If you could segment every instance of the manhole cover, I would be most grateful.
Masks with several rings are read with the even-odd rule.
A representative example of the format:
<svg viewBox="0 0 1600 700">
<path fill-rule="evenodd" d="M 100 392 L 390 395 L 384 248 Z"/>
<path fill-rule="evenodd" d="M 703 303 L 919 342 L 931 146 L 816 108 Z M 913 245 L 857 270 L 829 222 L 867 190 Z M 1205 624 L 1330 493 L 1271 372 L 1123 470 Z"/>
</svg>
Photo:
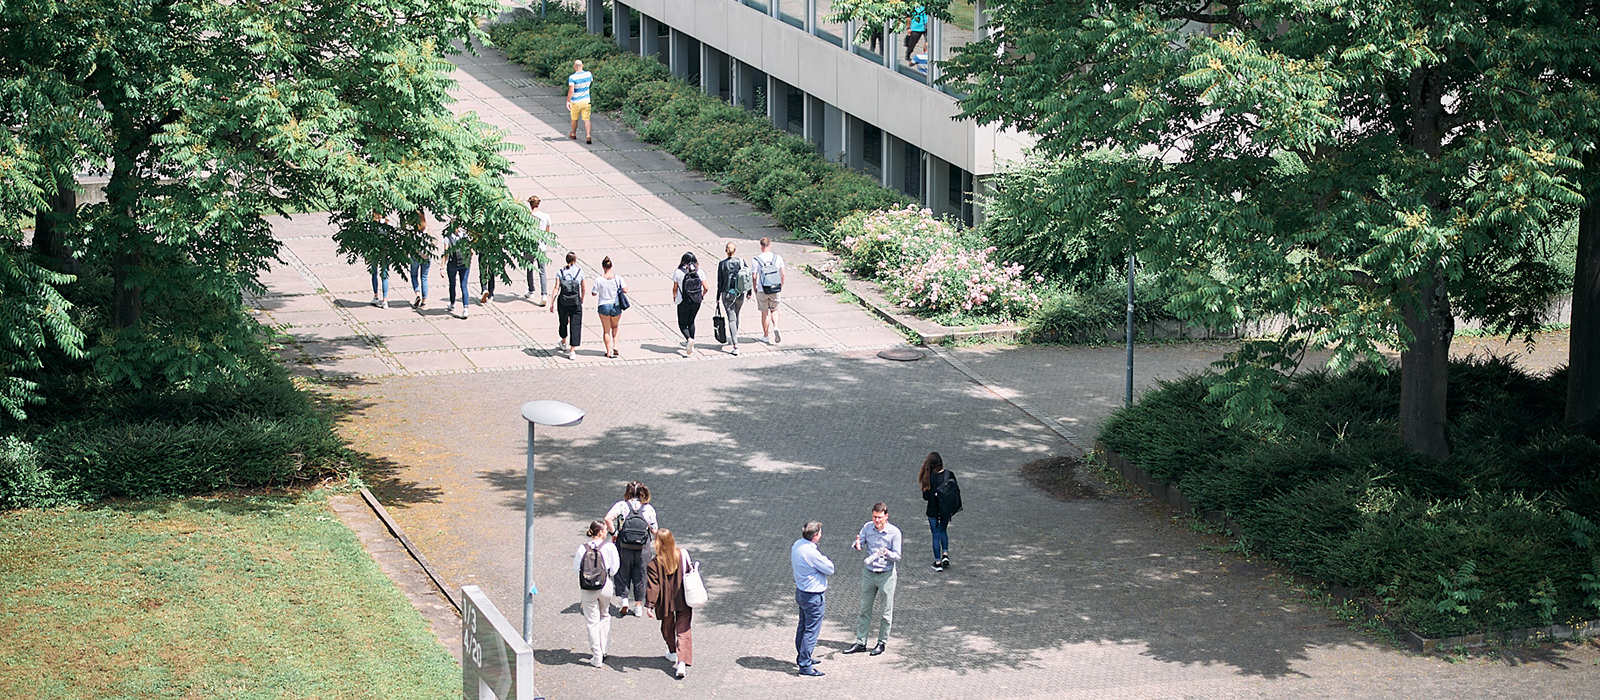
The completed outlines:
<svg viewBox="0 0 1600 700">
<path fill-rule="evenodd" d="M 915 361 L 925 358 L 925 352 L 911 347 L 898 347 L 883 350 L 877 353 L 877 356 L 884 359 L 898 361 Z"/>
</svg>

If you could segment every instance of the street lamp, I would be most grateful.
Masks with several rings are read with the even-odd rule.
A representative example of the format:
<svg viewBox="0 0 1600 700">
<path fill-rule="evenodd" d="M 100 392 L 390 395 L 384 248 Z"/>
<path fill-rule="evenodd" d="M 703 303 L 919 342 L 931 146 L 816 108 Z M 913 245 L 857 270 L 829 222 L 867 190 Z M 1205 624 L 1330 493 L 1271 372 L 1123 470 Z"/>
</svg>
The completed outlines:
<svg viewBox="0 0 1600 700">
<path fill-rule="evenodd" d="M 527 469 L 525 485 L 526 496 L 525 507 L 525 542 L 523 620 L 523 636 L 525 641 L 531 644 L 532 610 L 532 598 L 537 592 L 533 579 L 534 501 L 534 462 L 535 424 L 551 426 L 570 426 L 580 424 L 585 416 L 583 411 L 567 403 L 550 400 L 537 400 L 524 403 L 521 408 L 521 415 L 527 422 Z"/>
</svg>

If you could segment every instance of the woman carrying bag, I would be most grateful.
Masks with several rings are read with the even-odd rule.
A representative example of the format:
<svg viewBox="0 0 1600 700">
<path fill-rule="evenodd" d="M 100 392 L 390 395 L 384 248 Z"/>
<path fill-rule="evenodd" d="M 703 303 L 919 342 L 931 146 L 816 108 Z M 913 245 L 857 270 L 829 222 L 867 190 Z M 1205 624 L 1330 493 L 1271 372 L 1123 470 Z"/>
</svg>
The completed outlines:
<svg viewBox="0 0 1600 700">
<path fill-rule="evenodd" d="M 918 478 L 924 500 L 928 502 L 926 510 L 931 532 L 934 560 L 932 566 L 933 571 L 944 571 L 950 564 L 948 555 L 949 543 L 947 530 L 950 517 L 962 509 L 959 486 L 954 475 L 945 468 L 940 454 L 935 451 L 928 454 L 920 468 Z"/>
<path fill-rule="evenodd" d="M 589 541 L 579 546 L 574 559 L 574 569 L 579 574 L 580 603 L 588 634 L 592 656 L 590 663 L 597 668 L 602 667 L 604 657 L 608 649 L 611 620 L 609 606 L 613 591 L 612 577 L 617 573 L 619 564 L 618 552 L 614 544 L 606 537 L 607 529 L 604 521 L 592 521 L 587 530 Z"/>
<path fill-rule="evenodd" d="M 697 573 L 687 551 L 676 546 L 675 539 L 670 529 L 659 529 L 657 533 L 657 553 L 647 566 L 648 592 L 645 601 L 648 614 L 660 620 L 662 635 L 668 650 L 664 658 L 675 664 L 675 676 L 680 679 L 686 677 L 686 667 L 692 664 L 692 634 L 691 629 L 693 608 L 686 597 L 688 572 Z M 703 586 L 699 595 L 703 602 Z"/>
</svg>

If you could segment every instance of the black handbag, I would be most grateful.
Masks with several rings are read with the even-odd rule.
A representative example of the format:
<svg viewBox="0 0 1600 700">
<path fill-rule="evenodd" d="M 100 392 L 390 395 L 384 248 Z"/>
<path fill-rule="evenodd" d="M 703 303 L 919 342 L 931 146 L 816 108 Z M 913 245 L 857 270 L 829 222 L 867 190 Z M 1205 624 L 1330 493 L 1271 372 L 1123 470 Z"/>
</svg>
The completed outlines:
<svg viewBox="0 0 1600 700">
<path fill-rule="evenodd" d="M 625 310 L 630 308 L 631 304 L 625 291 L 619 286 L 617 297 L 617 306 L 619 310 Z"/>
<path fill-rule="evenodd" d="M 719 308 L 717 313 L 713 319 L 714 337 L 718 343 L 727 343 L 728 339 L 726 319 Z"/>
</svg>

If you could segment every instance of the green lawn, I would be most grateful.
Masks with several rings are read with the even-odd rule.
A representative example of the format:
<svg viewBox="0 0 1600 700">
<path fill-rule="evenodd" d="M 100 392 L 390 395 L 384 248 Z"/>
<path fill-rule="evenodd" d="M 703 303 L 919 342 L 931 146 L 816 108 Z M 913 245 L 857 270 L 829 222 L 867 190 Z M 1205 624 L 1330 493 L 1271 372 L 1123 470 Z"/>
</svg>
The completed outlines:
<svg viewBox="0 0 1600 700">
<path fill-rule="evenodd" d="M 440 698 L 460 694 L 459 669 L 422 619 L 364 551 L 353 533 L 333 515 L 322 492 L 304 496 L 239 496 L 114 503 L 90 509 L 0 512 L 0 698 Z"/>
</svg>

